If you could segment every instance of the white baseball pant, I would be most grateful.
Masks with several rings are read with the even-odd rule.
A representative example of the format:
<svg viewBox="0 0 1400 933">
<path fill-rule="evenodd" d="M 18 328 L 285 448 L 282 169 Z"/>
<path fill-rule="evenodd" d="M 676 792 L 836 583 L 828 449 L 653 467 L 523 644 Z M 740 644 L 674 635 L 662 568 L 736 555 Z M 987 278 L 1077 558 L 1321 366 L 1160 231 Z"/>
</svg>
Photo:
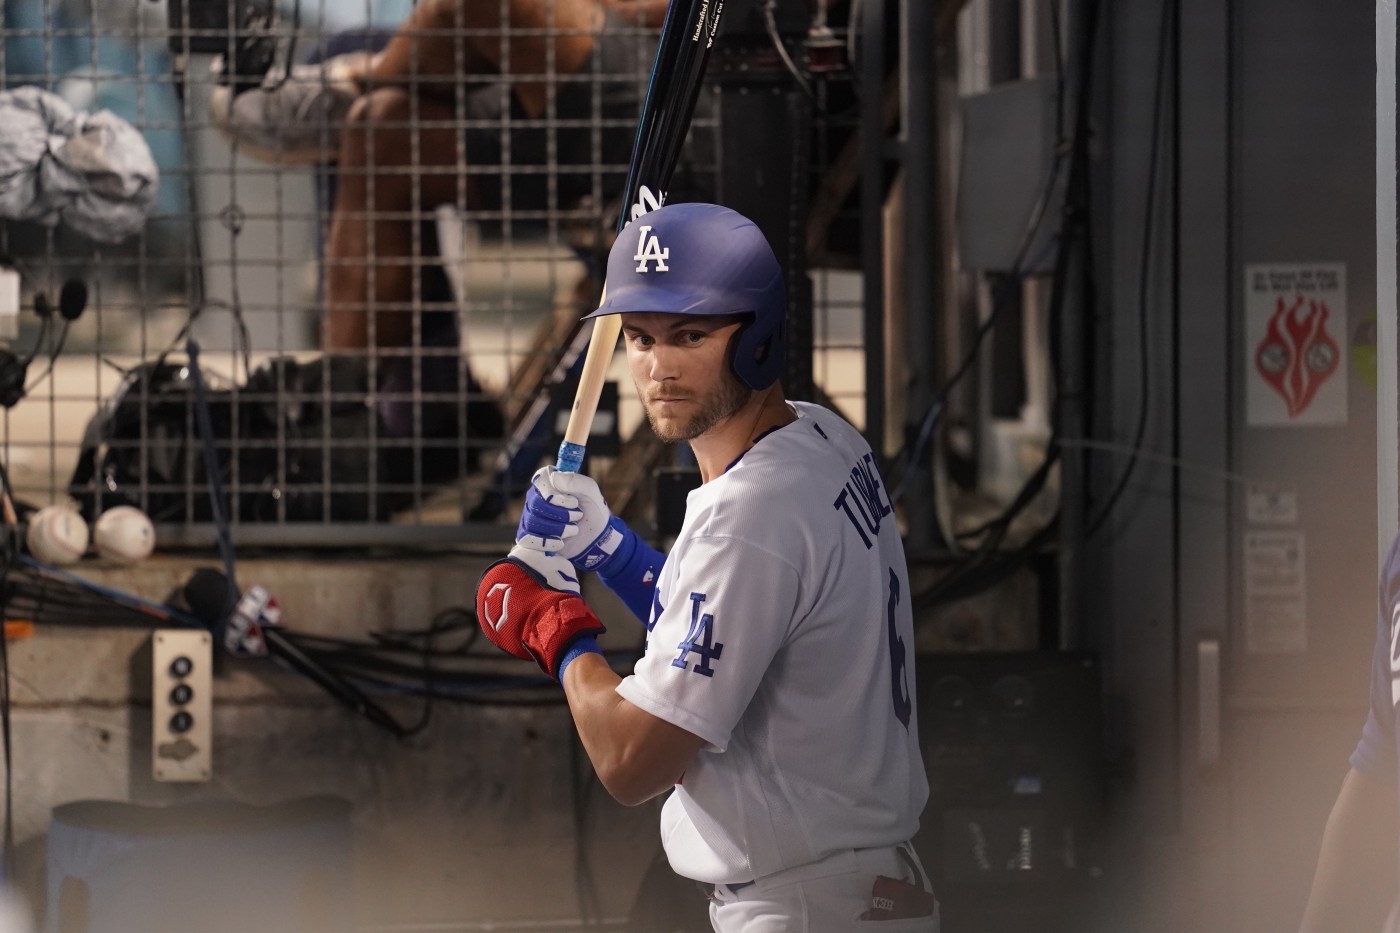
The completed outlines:
<svg viewBox="0 0 1400 933">
<path fill-rule="evenodd" d="M 745 885 L 714 885 L 710 898 L 710 920 L 716 933 L 939 933 L 939 916 L 936 902 L 931 915 L 902 919 L 860 919 L 871 911 L 877 899 L 903 889 L 887 882 L 876 887 L 877 876 L 912 885 L 914 897 L 918 890 L 932 894 L 927 877 L 911 845 L 842 851 L 819 861 L 769 875 Z"/>
</svg>

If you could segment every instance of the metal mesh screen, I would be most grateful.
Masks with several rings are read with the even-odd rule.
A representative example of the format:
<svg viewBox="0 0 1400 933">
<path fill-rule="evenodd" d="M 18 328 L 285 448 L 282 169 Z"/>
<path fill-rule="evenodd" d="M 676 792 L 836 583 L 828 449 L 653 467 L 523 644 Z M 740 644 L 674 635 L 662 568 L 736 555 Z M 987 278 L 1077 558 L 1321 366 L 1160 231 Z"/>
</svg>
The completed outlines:
<svg viewBox="0 0 1400 933">
<path fill-rule="evenodd" d="M 536 465 L 553 458 L 558 428 L 546 401 L 579 316 L 594 304 L 660 22 L 632 23 L 581 0 L 439 5 L 427 2 L 287 0 L 275 6 L 250 0 L 38 0 L 6 4 L 0 101 L 30 87 L 85 119 L 106 110 L 136 130 L 159 179 L 140 228 L 128 234 L 75 224 L 63 210 L 2 213 L 0 247 L 20 276 L 19 306 L 0 310 L 18 325 L 10 346 L 26 369 L 24 397 L 4 411 L 5 458 L 17 497 L 33 506 L 73 497 L 91 514 L 128 501 L 152 514 L 166 543 L 210 541 L 209 463 L 215 467 L 235 540 L 254 543 L 337 544 L 506 539 L 514 526 L 507 513 Z M 849 188 L 825 222 L 814 281 L 817 333 L 814 371 L 820 388 L 856 423 L 862 418 L 858 272 L 840 242 L 853 214 Z M 672 198 L 704 197 L 715 189 L 721 128 L 707 87 Z M 851 138 L 854 110 L 840 95 L 819 102 L 814 177 L 821 178 Z M 642 417 L 620 367 L 614 429 L 624 439 Z M 196 340 L 208 403 L 201 408 L 189 364 L 187 340 Z M 593 469 L 606 470 L 613 451 L 601 442 Z M 82 182 L 100 188 L 114 182 L 91 174 Z"/>
</svg>

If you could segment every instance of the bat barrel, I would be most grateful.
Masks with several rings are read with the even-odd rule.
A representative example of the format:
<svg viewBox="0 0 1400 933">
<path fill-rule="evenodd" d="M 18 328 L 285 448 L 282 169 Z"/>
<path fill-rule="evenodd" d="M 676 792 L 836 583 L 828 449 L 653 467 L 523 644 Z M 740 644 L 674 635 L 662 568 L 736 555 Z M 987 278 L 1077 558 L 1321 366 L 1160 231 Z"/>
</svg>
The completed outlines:
<svg viewBox="0 0 1400 933">
<path fill-rule="evenodd" d="M 698 25 L 699 38 L 695 41 L 689 41 L 695 30 L 687 35 L 687 42 L 676 60 L 673 79 L 684 95 L 675 107 L 670 108 L 661 116 L 656 131 L 656 153 L 662 164 L 668 167 L 667 183 L 682 150 L 703 85 L 703 76 L 707 66 L 710 49 L 710 37 L 717 26 L 720 4 L 711 4 L 700 11 L 705 17 Z"/>
<path fill-rule="evenodd" d="M 694 68 L 695 51 L 706 49 L 709 18 L 706 14 L 721 6 L 714 0 L 672 0 L 662 27 L 656 58 L 643 103 L 617 226 L 619 233 L 626 224 L 644 186 L 659 198 L 668 187 L 680 147 L 666 143 L 676 122 L 688 126 L 698 95 L 698 74 Z M 694 40 L 698 30 L 701 34 L 699 41 Z"/>
<path fill-rule="evenodd" d="M 710 47 L 724 0 L 671 0 L 662 29 L 657 53 L 643 103 L 624 191 L 623 205 L 616 228 L 620 234 L 635 210 L 640 213 L 664 203 L 665 193 L 693 116 Z M 596 321 L 579 380 L 579 386 L 556 465 L 561 472 L 579 471 L 606 372 L 616 346 L 621 322 L 607 316 Z M 656 203 L 641 203 L 643 188 L 647 189 Z"/>
</svg>

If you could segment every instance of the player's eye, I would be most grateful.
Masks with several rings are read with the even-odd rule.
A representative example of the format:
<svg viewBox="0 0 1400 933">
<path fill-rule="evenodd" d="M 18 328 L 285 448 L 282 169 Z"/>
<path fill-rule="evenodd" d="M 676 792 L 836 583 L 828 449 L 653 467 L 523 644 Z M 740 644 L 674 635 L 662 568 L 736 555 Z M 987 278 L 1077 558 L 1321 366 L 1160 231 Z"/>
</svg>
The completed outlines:
<svg viewBox="0 0 1400 933">
<path fill-rule="evenodd" d="M 630 333 L 628 338 L 634 346 L 641 348 L 645 348 L 652 345 L 652 338 L 648 335 L 641 333 Z"/>
</svg>

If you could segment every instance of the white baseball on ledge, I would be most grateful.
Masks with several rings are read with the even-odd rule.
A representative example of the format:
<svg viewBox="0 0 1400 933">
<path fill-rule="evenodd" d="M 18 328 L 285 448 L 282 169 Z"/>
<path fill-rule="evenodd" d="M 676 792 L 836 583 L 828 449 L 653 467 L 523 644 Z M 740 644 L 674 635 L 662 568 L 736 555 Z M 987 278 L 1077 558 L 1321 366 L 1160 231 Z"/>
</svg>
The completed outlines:
<svg viewBox="0 0 1400 933">
<path fill-rule="evenodd" d="M 26 532 L 26 544 L 31 555 L 39 561 L 55 565 L 67 565 L 77 562 L 86 552 L 89 541 L 89 529 L 81 514 L 73 507 L 61 504 L 53 504 L 41 508 L 31 515 Z"/>
<path fill-rule="evenodd" d="M 155 529 L 149 517 L 137 507 L 122 504 L 104 512 L 97 518 L 93 528 L 93 544 L 100 557 L 122 564 L 133 564 L 149 556 L 155 548 Z"/>
</svg>

